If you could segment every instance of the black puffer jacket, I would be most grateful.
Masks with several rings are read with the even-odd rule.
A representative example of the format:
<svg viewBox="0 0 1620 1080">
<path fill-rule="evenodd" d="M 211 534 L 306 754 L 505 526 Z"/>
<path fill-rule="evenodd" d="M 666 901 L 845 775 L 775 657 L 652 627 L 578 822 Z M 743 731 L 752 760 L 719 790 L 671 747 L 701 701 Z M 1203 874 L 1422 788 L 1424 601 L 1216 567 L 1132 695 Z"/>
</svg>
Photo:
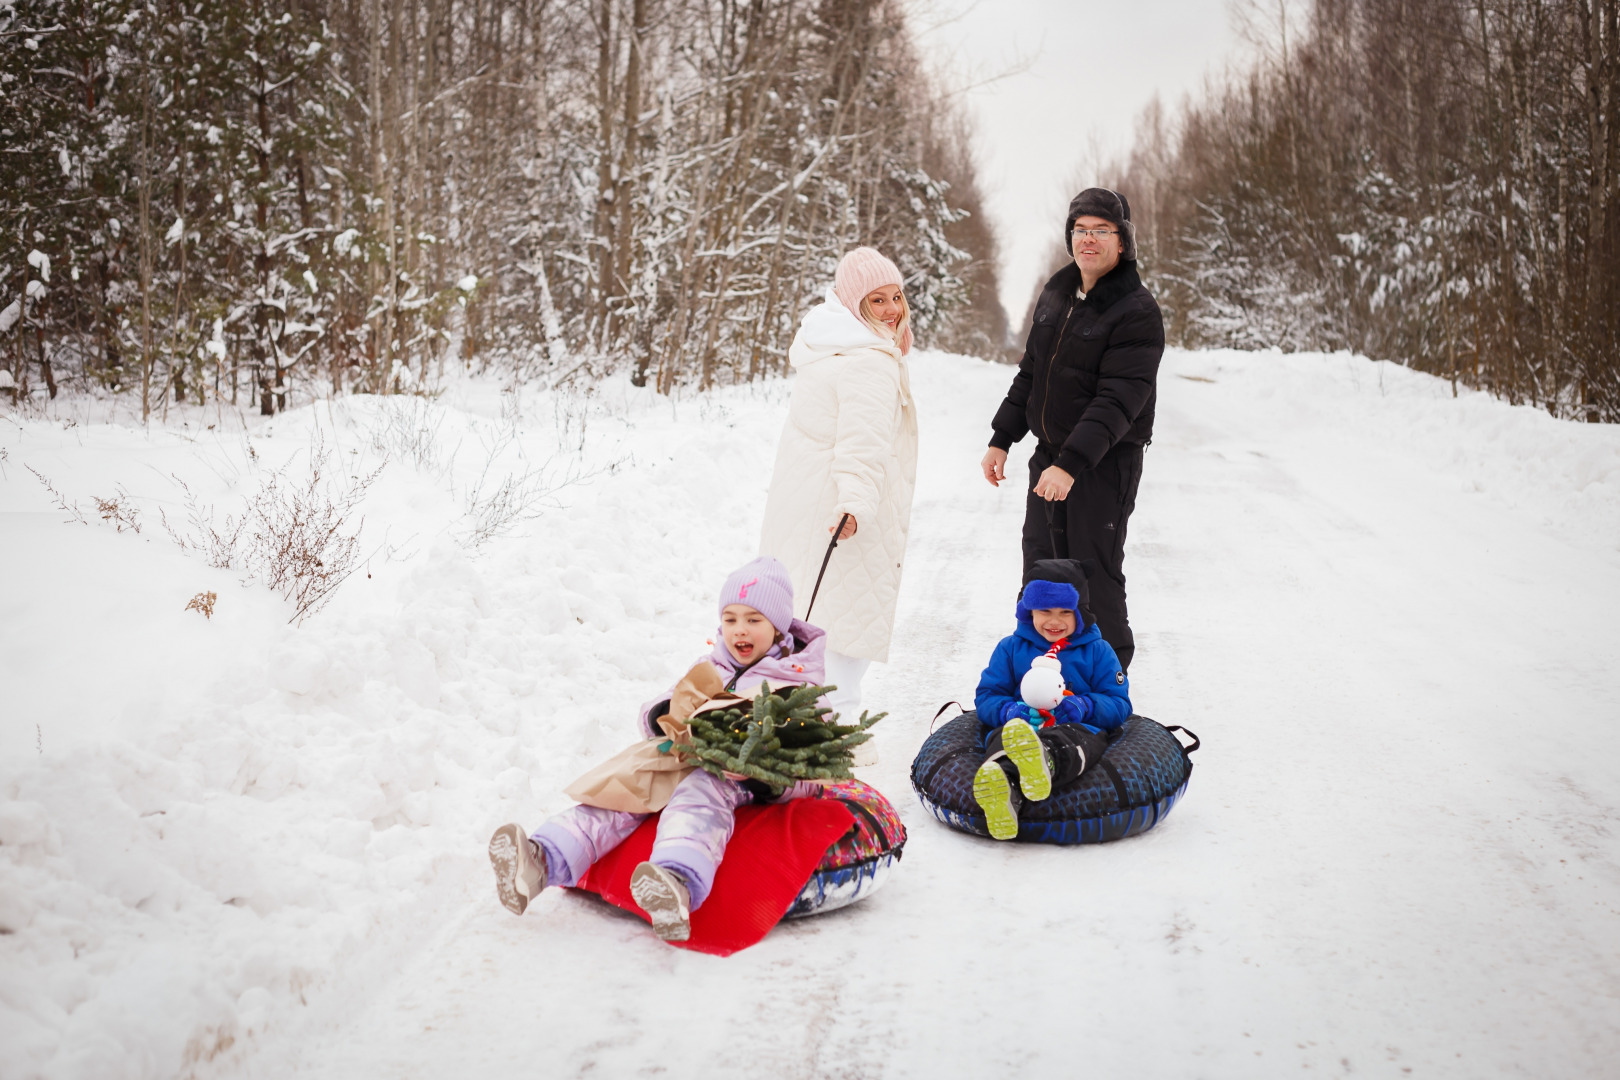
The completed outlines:
<svg viewBox="0 0 1620 1080">
<path fill-rule="evenodd" d="M 1073 262 L 1050 278 L 1036 305 L 1032 326 L 1018 373 L 992 422 L 991 446 L 1007 449 L 1031 430 L 1059 467 L 1073 475 L 1093 467 L 1118 442 L 1145 444 L 1151 439 L 1154 416 L 1156 377 L 1165 342 L 1162 316 L 1154 298 L 1142 284 L 1134 262 L 1122 262 L 1099 281 L 1082 301 L 1076 294 L 1083 278 Z"/>
</svg>

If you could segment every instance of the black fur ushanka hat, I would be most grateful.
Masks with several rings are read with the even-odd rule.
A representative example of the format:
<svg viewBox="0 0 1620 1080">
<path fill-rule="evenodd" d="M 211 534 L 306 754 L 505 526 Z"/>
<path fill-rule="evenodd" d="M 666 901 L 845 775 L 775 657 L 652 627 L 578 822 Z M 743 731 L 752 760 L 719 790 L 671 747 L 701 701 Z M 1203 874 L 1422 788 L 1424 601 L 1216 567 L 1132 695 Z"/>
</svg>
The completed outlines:
<svg viewBox="0 0 1620 1080">
<path fill-rule="evenodd" d="M 1136 245 L 1128 200 L 1122 194 L 1106 188 L 1094 187 L 1083 190 L 1071 200 L 1064 230 L 1066 248 L 1073 257 L 1072 232 L 1076 219 L 1082 216 L 1093 216 L 1103 218 L 1114 224 L 1119 231 L 1122 245 L 1121 261 L 1136 261 Z"/>
</svg>

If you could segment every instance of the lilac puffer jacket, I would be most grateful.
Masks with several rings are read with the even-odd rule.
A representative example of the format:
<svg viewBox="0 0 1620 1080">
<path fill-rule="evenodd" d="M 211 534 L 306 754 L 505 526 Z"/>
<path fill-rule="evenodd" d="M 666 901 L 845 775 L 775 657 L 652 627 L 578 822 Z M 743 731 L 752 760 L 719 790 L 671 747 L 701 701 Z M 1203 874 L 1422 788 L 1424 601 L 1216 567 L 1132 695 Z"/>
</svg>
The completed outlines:
<svg viewBox="0 0 1620 1080">
<path fill-rule="evenodd" d="M 713 650 L 707 658 L 727 681 L 727 688 L 743 697 L 750 697 L 762 681 L 769 680 L 773 685 L 794 684 L 818 684 L 825 681 L 826 636 L 824 630 L 795 618 L 789 625 L 787 635 L 762 658 L 745 669 L 727 650 L 718 630 Z M 651 720 L 651 715 L 670 700 L 673 685 L 670 690 L 643 705 L 640 710 L 640 725 L 646 738 L 663 735 Z"/>
</svg>

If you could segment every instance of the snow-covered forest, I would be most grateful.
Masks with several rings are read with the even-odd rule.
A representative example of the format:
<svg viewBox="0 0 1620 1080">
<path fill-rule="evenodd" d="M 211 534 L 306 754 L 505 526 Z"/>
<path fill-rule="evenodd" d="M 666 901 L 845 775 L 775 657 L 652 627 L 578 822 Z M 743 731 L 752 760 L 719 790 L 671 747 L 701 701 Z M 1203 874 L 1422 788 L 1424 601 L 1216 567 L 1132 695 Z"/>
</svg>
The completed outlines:
<svg viewBox="0 0 1620 1080">
<path fill-rule="evenodd" d="M 1173 339 L 1187 346 L 1342 348 L 1396 361 L 1568 417 L 1620 421 L 1620 2 L 1609 0 L 1318 0 L 1248 6 L 1262 57 L 1254 66 L 1218 83 L 1184 112 L 1154 108 L 1140 121 L 1135 149 L 1113 178 L 1142 211 L 1145 271 L 1165 307 Z"/>
<path fill-rule="evenodd" d="M 1006 330 L 996 293 L 993 239 L 979 209 L 971 156 L 959 118 L 921 68 L 898 0 L 591 0 L 262 0 L 3 0 L 0 4 L 0 362 L 19 394 L 66 385 L 138 396 L 142 416 L 183 400 L 279 410 L 324 390 L 410 391 L 451 364 L 587 382 L 616 367 L 660 388 L 744 381 L 781 370 L 790 332 L 846 247 L 876 243 L 905 266 L 917 329 L 937 345 L 980 352 L 1000 349 Z"/>
</svg>

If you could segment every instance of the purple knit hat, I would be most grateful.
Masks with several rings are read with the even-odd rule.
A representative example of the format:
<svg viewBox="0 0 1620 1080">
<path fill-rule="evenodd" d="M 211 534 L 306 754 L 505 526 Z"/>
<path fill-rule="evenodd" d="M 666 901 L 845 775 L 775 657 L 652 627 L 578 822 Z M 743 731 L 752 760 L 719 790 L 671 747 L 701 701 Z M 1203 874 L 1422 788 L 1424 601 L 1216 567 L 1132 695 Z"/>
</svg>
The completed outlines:
<svg viewBox="0 0 1620 1080">
<path fill-rule="evenodd" d="M 743 604 L 759 611 L 779 633 L 786 634 L 793 619 L 793 591 L 788 571 L 777 558 L 762 555 L 732 572 L 727 579 L 720 595 L 718 607 L 721 613 L 729 604 Z"/>
</svg>

